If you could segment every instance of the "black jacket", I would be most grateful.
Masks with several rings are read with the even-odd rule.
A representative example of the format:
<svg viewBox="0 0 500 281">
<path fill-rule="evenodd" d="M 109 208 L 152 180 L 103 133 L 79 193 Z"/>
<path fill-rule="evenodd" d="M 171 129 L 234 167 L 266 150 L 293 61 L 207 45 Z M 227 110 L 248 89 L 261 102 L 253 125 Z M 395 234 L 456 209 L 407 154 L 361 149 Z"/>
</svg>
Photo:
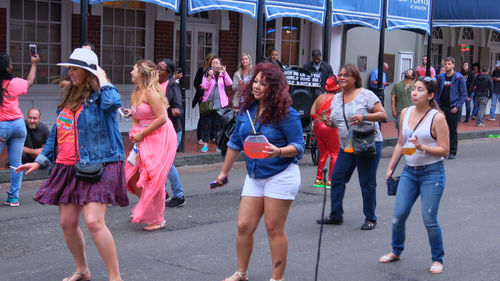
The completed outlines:
<svg viewBox="0 0 500 281">
<path fill-rule="evenodd" d="M 473 91 L 474 93 L 474 88 L 475 76 L 473 72 L 471 71 L 466 72 L 468 73 L 462 73 L 463 76 L 464 74 L 464 78 L 467 74 L 466 84 L 467 90 L 467 96 L 470 97 L 471 97 Z"/>
<path fill-rule="evenodd" d="M 192 108 L 194 108 L 197 104 L 201 102 L 204 92 L 204 91 L 201 87 L 204 72 L 203 68 L 200 67 L 197 72 L 194 80 L 193 85 L 196 90 L 195 96 L 193 97 L 192 104 Z"/>
<path fill-rule="evenodd" d="M 314 68 L 314 63 L 315 62 L 311 61 L 307 63 L 306 63 L 303 68 L 311 72 L 317 72 L 321 72 L 320 81 L 321 85 L 321 89 L 319 89 L 320 93 L 324 92 L 324 86 L 325 88 L 327 78 L 334 75 L 332 68 L 327 62 L 323 61 L 321 61 L 319 71 L 317 71 L 315 67 Z"/>
<path fill-rule="evenodd" d="M 476 88 L 475 92 L 475 96 L 482 97 L 486 97 L 490 98 L 492 96 L 493 92 L 493 82 L 491 78 L 488 74 L 483 74 L 481 73 L 476 76 L 474 84 Z"/>
<path fill-rule="evenodd" d="M 182 93 L 180 88 L 178 84 L 174 81 L 174 76 L 172 75 L 169 81 L 166 94 L 167 99 L 169 103 L 169 107 L 167 111 L 169 119 L 171 120 L 174 126 L 176 132 L 182 131 L 181 117 L 184 111 L 182 104 Z M 172 108 L 179 109 L 181 116 L 177 117 L 173 117 L 172 112 Z"/>
</svg>

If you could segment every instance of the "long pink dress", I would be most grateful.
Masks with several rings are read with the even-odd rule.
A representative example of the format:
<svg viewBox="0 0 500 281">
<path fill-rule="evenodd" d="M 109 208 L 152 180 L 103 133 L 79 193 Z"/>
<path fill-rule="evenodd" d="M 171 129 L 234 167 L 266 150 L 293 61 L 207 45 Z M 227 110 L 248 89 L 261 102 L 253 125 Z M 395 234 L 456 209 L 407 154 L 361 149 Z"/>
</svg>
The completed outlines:
<svg viewBox="0 0 500 281">
<path fill-rule="evenodd" d="M 165 182 L 175 157 L 177 145 L 177 140 L 176 133 L 171 121 L 167 118 L 166 122 L 152 133 L 145 136 L 143 140 L 139 143 L 139 153 L 137 157 L 135 167 L 126 161 L 125 173 L 127 184 L 127 188 L 130 192 L 135 193 L 130 186 L 130 179 L 139 171 L 139 178 L 136 184 L 138 188 L 142 188 L 142 194 L 138 202 L 132 209 L 133 218 L 132 223 L 158 224 L 164 221 L 165 200 Z M 140 103 L 136 110 L 133 106 L 131 109 L 133 117 L 140 123 L 130 130 L 129 137 L 140 131 L 143 128 L 148 126 L 156 117 L 150 106 L 144 103 Z"/>
</svg>

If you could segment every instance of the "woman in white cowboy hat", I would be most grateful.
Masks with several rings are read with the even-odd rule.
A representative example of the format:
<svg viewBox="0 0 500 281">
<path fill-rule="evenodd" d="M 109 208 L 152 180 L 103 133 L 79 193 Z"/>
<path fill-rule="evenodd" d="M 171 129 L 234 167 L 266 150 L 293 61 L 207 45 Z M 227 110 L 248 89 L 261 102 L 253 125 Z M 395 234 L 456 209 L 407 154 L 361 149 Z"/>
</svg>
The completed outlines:
<svg viewBox="0 0 500 281">
<path fill-rule="evenodd" d="M 27 163 L 17 168 L 15 172 L 24 171 L 28 174 L 42 167 L 54 165 L 49 177 L 42 185 L 34 198 L 39 203 L 59 206 L 59 219 L 66 243 L 76 263 L 76 271 L 62 281 L 91 280 L 85 252 L 85 243 L 82 231 L 79 226 L 80 217 L 83 210 L 86 225 L 107 268 L 110 280 L 114 281 L 121 280 L 116 250 L 113 237 L 105 223 L 105 215 L 108 204 L 127 206 L 129 202 L 126 192 L 123 161 L 125 157 L 123 145 L 117 122 L 116 111 L 121 105 L 121 98 L 117 90 L 108 80 L 104 71 L 99 67 L 96 54 L 88 49 L 77 48 L 72 53 L 68 62 L 57 65 L 69 67 L 69 75 L 72 83 L 66 87 L 64 97 L 57 110 L 58 117 L 45 146 L 42 152 L 33 163 Z M 102 166 L 102 174 L 93 183 L 76 177 L 75 167 L 77 162 L 86 167 Z"/>
</svg>

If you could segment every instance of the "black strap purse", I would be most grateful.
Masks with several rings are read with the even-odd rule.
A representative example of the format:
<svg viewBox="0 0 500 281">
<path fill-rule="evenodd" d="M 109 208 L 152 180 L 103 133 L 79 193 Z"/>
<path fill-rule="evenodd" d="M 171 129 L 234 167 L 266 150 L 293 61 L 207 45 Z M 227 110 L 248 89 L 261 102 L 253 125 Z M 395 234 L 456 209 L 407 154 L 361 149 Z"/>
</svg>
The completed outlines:
<svg viewBox="0 0 500 281">
<path fill-rule="evenodd" d="M 77 152 L 77 141 L 78 137 L 76 127 L 76 115 L 73 119 L 73 124 L 75 139 L 75 160 L 76 162 L 74 167 L 76 180 L 79 180 L 91 183 L 95 183 L 100 180 L 103 173 L 104 165 L 106 165 L 102 163 L 98 163 L 87 165 L 85 165 L 78 161 L 76 161 L 78 155 Z"/>
<path fill-rule="evenodd" d="M 373 129 L 367 131 L 363 131 L 355 129 L 351 129 L 348 124 L 345 113 L 344 97 L 342 95 L 342 107 L 343 115 L 346 126 L 348 130 L 352 130 L 352 146 L 354 151 L 354 155 L 361 157 L 373 157 L 377 155 L 377 152 L 375 142 L 375 125 L 372 121 Z"/>
</svg>

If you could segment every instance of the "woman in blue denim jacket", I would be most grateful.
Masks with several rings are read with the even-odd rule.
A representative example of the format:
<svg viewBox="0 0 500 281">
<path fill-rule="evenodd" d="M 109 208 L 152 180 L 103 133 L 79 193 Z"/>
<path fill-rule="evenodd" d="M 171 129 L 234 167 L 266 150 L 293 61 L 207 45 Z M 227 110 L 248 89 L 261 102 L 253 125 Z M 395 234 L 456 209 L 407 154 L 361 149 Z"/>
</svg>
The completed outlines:
<svg viewBox="0 0 500 281">
<path fill-rule="evenodd" d="M 264 214 L 265 223 L 271 250 L 273 269 L 272 280 L 282 280 L 285 271 L 288 247 L 288 239 L 284 228 L 290 207 L 300 187 L 300 171 L 297 163 L 302 157 L 305 147 L 299 113 L 291 107 L 292 102 L 288 90 L 288 84 L 283 73 L 276 65 L 269 63 L 260 63 L 254 67 L 254 74 L 250 82 L 251 87 L 246 87 L 242 94 L 243 102 L 232 137 L 227 144 L 228 148 L 224 164 L 217 180 L 220 184 L 224 184 L 232 165 L 245 145 L 245 140 L 253 129 L 265 136 L 269 142 L 261 153 L 261 159 L 253 159 L 247 156 L 246 161 L 248 174 L 245 180 L 242 192 L 238 220 L 238 230 L 236 240 L 238 270 L 224 281 L 249 280 L 247 270 L 253 246 L 254 234 L 261 218 Z"/>
<path fill-rule="evenodd" d="M 128 206 L 123 163 L 124 150 L 116 118 L 116 111 L 121 105 L 121 98 L 115 87 L 107 81 L 105 72 L 98 66 L 97 57 L 91 50 L 78 48 L 73 51 L 68 62 L 59 65 L 68 66 L 71 84 L 66 87 L 63 99 L 57 110 L 58 117 L 42 153 L 31 163 L 25 164 L 17 168 L 16 172 L 24 171 L 28 174 L 42 167 L 47 167 L 51 163 L 55 163 L 48 179 L 44 182 L 34 198 L 40 204 L 59 205 L 59 220 L 68 247 L 74 259 L 76 266 L 76 271 L 63 280 L 65 281 L 90 280 L 90 273 L 85 253 L 85 242 L 79 225 L 80 217 L 83 210 L 86 225 L 107 268 L 110 280 L 116 281 L 121 279 L 114 240 L 105 223 L 105 215 L 108 204 Z M 104 163 L 103 173 L 98 182 L 93 183 L 80 180 L 75 177 L 75 165 L 77 161 L 86 166 L 97 163 Z"/>
<path fill-rule="evenodd" d="M 443 258 L 444 254 L 442 234 L 437 216 L 441 197 L 445 186 L 445 174 L 443 158 L 449 154 L 449 131 L 444 114 L 433 108 L 435 95 L 437 91 L 437 85 L 431 77 L 423 77 L 416 80 L 411 94 L 411 98 L 414 105 L 405 109 L 401 113 L 400 124 L 401 132 L 386 173 L 386 180 L 392 175 L 399 157 L 404 153 L 406 162 L 398 186 L 392 224 L 392 252 L 381 257 L 378 262 L 387 263 L 399 260 L 404 249 L 406 222 L 412 207 L 418 197 L 421 196 L 421 211 L 424 224 L 426 228 L 431 250 L 432 264 L 430 268 L 431 273 L 437 274 L 443 272 Z"/>
</svg>

